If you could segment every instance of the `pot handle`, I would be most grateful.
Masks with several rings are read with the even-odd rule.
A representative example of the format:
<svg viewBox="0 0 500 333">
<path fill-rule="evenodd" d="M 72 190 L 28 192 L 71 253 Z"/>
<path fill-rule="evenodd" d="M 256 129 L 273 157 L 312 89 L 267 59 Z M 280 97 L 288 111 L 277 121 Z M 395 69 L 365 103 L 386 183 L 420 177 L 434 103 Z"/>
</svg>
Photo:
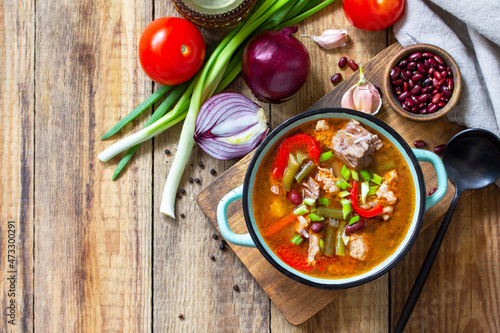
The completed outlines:
<svg viewBox="0 0 500 333">
<path fill-rule="evenodd" d="M 418 149 L 412 149 L 418 161 L 428 162 L 432 164 L 436 171 L 437 176 L 438 180 L 438 187 L 435 193 L 430 196 L 426 197 L 426 205 L 425 209 L 427 210 L 432 207 L 444 198 L 448 188 L 448 179 L 447 175 L 446 170 L 442 161 L 439 156 L 434 153 L 430 152 L 426 150 Z"/>
<path fill-rule="evenodd" d="M 224 238 L 229 242 L 236 245 L 247 247 L 256 247 L 256 246 L 249 233 L 243 234 L 235 234 L 229 227 L 227 219 L 227 209 L 229 205 L 233 202 L 238 200 L 242 198 L 243 192 L 243 184 L 228 192 L 221 200 L 218 205 L 217 210 L 217 219 L 220 231 Z"/>
</svg>

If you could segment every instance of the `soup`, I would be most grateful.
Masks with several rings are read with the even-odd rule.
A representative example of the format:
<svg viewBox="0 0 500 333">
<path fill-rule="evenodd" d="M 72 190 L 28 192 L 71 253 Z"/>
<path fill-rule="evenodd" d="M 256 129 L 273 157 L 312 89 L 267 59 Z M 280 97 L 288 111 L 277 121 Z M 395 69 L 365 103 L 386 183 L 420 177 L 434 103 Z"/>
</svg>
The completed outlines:
<svg viewBox="0 0 500 333">
<path fill-rule="evenodd" d="M 253 209 L 257 226 L 268 247 L 287 265 L 310 276 L 331 279 L 352 277 L 365 273 L 383 261 L 394 252 L 406 235 L 413 217 L 415 198 L 414 184 L 408 165 L 393 144 L 379 133 L 355 120 L 335 119 L 322 119 L 304 124 L 286 137 L 268 152 L 257 171 L 253 193 Z"/>
</svg>

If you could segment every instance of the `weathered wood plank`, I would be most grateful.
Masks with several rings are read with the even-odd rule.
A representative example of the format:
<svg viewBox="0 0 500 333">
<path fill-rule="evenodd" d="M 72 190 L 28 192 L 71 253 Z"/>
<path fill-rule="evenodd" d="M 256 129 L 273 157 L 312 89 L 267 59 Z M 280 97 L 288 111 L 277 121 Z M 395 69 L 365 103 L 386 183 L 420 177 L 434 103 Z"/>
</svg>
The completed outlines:
<svg viewBox="0 0 500 333">
<path fill-rule="evenodd" d="M 219 176 L 236 161 L 219 161 L 209 156 L 196 146 L 193 151 L 179 188 L 185 188 L 186 192 L 176 203 L 177 220 L 168 218 L 159 212 L 161 198 L 165 181 L 176 151 L 175 147 L 179 138 L 182 125 L 178 125 L 154 139 L 154 242 L 153 330 L 160 332 L 198 332 L 269 332 L 270 303 L 269 299 L 231 249 L 222 251 L 218 248 L 221 238 L 214 240 L 211 236 L 218 233 L 195 202 L 196 197 L 201 189 L 211 183 L 217 177 L 210 174 L 210 170 L 214 169 Z M 179 16 L 170 2 L 157 2 L 155 4 L 155 17 Z M 222 31 L 209 31 L 201 29 L 207 45 L 211 45 L 224 35 Z M 250 96 L 248 89 L 240 77 L 227 90 Z M 187 182 L 188 177 L 201 179 L 201 184 Z M 167 148 L 173 153 L 168 156 L 163 153 Z M 239 287 L 239 292 L 232 290 L 236 283 Z M 216 257 L 215 261 L 208 259 L 212 253 Z M 184 319 L 178 319 L 178 313 L 183 313 Z M 200 161 L 204 162 L 204 168 L 197 165 Z M 185 218 L 181 218 L 179 214 L 185 214 Z"/>
<path fill-rule="evenodd" d="M 58 1 L 37 1 L 36 17 L 35 170 L 35 330 L 42 332 L 111 331 L 151 331 L 151 172 L 152 164 L 150 143 L 144 144 L 138 152 L 141 158 L 136 160 L 125 175 L 117 182 L 110 181 L 118 158 L 107 164 L 98 161 L 97 154 L 114 140 L 102 143 L 99 138 L 109 128 L 152 92 L 150 80 L 143 76 L 137 60 L 137 45 L 142 29 L 151 18 L 151 3 L 142 1 L 127 2 L 89 1 L 68 2 Z"/>
<path fill-rule="evenodd" d="M 500 226 L 500 190 L 493 185 L 487 188 L 473 192 L 471 196 L 462 197 L 453 217 L 446 236 L 424 288 L 406 327 L 407 332 L 433 331 L 446 332 L 463 331 L 494 332 L 499 330 L 498 314 L 500 301 L 499 288 L 499 269 L 498 262 L 500 253 L 498 245 Z M 440 224 L 436 223 L 420 234 L 412 249 L 399 265 L 391 271 L 391 324 L 394 328 L 416 277 Z"/>
<path fill-rule="evenodd" d="M 0 332 L 27 332 L 33 330 L 33 175 L 34 91 L 34 40 L 35 36 L 34 15 L 34 1 L 12 1 L 8 0 L 0 2 L 0 76 L 0 243 L 0 308 Z"/>
</svg>

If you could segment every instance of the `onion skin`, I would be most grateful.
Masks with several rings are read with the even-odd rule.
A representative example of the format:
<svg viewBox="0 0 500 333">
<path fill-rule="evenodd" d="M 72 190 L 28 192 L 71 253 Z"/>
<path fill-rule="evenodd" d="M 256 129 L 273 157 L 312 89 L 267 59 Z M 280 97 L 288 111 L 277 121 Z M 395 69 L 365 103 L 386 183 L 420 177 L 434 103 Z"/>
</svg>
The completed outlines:
<svg viewBox="0 0 500 333">
<path fill-rule="evenodd" d="M 253 93 L 259 100 L 276 104 L 284 102 L 290 99 L 303 85 L 306 81 L 310 72 L 311 62 L 309 54 L 305 46 L 297 39 L 290 34 L 299 30 L 296 26 L 284 28 L 280 31 L 269 30 L 261 33 L 253 37 L 244 48 L 242 59 L 242 75 L 245 81 Z"/>
</svg>

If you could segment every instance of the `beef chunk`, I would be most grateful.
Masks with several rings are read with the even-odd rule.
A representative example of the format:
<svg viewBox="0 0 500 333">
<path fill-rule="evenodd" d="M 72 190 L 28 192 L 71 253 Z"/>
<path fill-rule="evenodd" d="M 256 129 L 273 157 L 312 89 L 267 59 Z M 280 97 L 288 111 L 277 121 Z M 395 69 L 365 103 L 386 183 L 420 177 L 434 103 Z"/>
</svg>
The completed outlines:
<svg viewBox="0 0 500 333">
<path fill-rule="evenodd" d="M 352 169 L 362 169 L 368 167 L 372 162 L 373 155 L 375 151 L 380 149 L 383 144 L 377 135 L 371 133 L 362 126 L 360 124 L 357 120 L 352 120 L 347 124 L 346 128 L 338 131 L 333 138 L 332 142 L 335 155 L 342 160 Z"/>
<path fill-rule="evenodd" d="M 311 198 L 315 200 L 319 198 L 320 192 L 320 186 L 310 175 L 307 181 L 302 182 L 303 188 L 303 198 L 307 197 Z"/>
</svg>

